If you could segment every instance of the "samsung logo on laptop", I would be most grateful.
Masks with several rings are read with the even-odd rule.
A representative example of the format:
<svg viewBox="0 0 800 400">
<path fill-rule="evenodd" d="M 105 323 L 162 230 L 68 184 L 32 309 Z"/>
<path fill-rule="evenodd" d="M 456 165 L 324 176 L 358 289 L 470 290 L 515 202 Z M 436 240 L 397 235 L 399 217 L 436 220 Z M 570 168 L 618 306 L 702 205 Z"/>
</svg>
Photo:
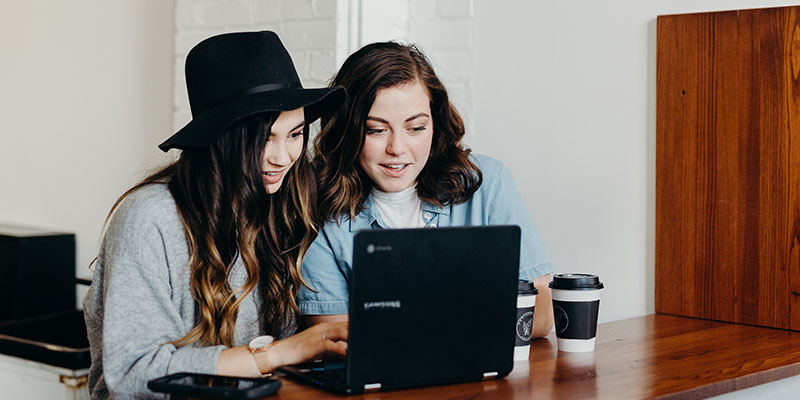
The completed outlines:
<svg viewBox="0 0 800 400">
<path fill-rule="evenodd" d="M 393 247 L 389 246 L 382 246 L 380 245 L 376 246 L 372 244 L 370 244 L 366 246 L 366 250 L 368 254 L 372 254 L 376 251 L 391 251 Z"/>
<path fill-rule="evenodd" d="M 373 309 L 401 309 L 401 300 L 395 300 L 393 301 L 386 301 L 364 302 L 364 309 L 365 311 Z"/>
</svg>

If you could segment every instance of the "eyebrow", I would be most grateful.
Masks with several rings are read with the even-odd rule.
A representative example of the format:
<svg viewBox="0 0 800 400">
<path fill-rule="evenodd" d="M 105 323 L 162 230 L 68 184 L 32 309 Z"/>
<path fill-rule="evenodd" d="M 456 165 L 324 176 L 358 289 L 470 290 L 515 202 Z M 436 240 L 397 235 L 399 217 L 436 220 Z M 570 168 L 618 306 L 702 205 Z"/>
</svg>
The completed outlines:
<svg viewBox="0 0 800 400">
<path fill-rule="evenodd" d="M 305 121 L 301 121 L 298 125 L 288 131 L 288 132 L 292 132 L 298 129 L 299 128 L 303 127 L 305 125 Z M 270 135 L 276 135 L 275 133 L 271 132 L 270 131 Z"/>
<path fill-rule="evenodd" d="M 416 119 L 422 117 L 429 117 L 431 116 L 426 113 L 423 112 L 416 114 L 406 119 L 404 122 L 408 122 Z M 371 116 L 367 116 L 367 120 L 371 120 L 382 123 L 388 124 L 390 123 L 386 120 L 378 117 Z"/>
</svg>

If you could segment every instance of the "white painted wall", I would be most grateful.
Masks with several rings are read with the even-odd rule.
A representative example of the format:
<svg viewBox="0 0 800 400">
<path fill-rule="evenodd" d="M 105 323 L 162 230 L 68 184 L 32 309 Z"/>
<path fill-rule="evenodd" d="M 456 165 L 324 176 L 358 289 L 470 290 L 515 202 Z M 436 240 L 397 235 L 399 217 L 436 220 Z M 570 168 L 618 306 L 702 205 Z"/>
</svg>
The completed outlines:
<svg viewBox="0 0 800 400">
<path fill-rule="evenodd" d="M 101 226 L 116 197 L 165 158 L 156 146 L 172 129 L 172 96 L 174 5 L 172 0 L 85 0 L 63 1 L 31 0 L 4 0 L 0 9 L 0 182 L 0 221 L 73 232 L 77 234 L 77 273 L 85 277 L 90 274 L 86 267 L 96 254 Z"/>
<path fill-rule="evenodd" d="M 536 2 L 501 0 L 474 0 L 473 42 L 475 63 L 473 101 L 473 149 L 502 159 L 512 170 L 526 203 L 547 244 L 556 272 L 584 271 L 599 274 L 606 287 L 601 304 L 600 321 L 610 321 L 654 312 L 655 106 L 656 19 L 657 15 L 790 5 L 789 1 L 741 0 L 689 0 L 647 1 L 633 0 Z"/>
</svg>

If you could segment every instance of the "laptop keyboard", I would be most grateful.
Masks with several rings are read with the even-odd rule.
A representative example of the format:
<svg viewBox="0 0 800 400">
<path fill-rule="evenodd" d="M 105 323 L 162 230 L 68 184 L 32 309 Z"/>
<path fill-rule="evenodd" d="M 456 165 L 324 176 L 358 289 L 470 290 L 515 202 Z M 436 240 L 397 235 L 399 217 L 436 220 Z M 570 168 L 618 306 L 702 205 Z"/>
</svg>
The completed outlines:
<svg viewBox="0 0 800 400">
<path fill-rule="evenodd" d="M 326 387 L 340 391 L 347 391 L 346 372 L 346 362 L 342 360 L 340 361 L 314 362 L 297 365 L 292 368 L 280 368 L 283 372 L 320 386 Z"/>
<path fill-rule="evenodd" d="M 315 384 L 335 388 L 346 388 L 346 380 L 345 369 L 334 369 L 332 370 L 313 370 L 308 372 L 306 376 L 314 380 Z"/>
</svg>

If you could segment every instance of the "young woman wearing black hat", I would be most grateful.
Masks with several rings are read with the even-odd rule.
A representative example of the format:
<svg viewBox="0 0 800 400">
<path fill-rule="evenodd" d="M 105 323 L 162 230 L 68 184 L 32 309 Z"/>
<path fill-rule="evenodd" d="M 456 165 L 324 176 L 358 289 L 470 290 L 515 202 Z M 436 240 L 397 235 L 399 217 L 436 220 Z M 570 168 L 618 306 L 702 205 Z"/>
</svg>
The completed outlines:
<svg viewBox="0 0 800 400">
<path fill-rule="evenodd" d="M 347 325 L 328 324 L 296 333 L 296 294 L 304 283 L 298 265 L 314 237 L 314 185 L 306 152 L 308 125 L 322 113 L 336 109 L 346 97 L 342 88 L 303 89 L 288 53 L 274 32 L 227 33 L 204 40 L 192 49 L 186 59 L 186 79 L 193 120 L 159 146 L 164 152 L 172 148 L 182 149 L 179 160 L 148 177 L 121 196 L 112 209 L 96 263 L 93 283 L 84 303 L 92 360 L 89 377 L 89 388 L 92 398 L 147 396 L 147 381 L 176 371 L 241 376 L 259 376 L 281 365 L 298 363 L 327 353 L 346 354 Z"/>
<path fill-rule="evenodd" d="M 477 225 L 520 225 L 521 231 L 520 278 L 534 282 L 539 291 L 534 318 L 533 337 L 545 336 L 552 329 L 553 319 L 548 282 L 552 267 L 539 234 L 530 218 L 509 171 L 501 162 L 485 156 L 473 154 L 461 144 L 465 129 L 460 115 L 450 102 L 447 93 L 428 60 L 415 46 L 388 42 L 368 45 L 349 56 L 331 83 L 344 86 L 349 94 L 345 105 L 323 119 L 324 130 L 316 137 L 314 166 L 319 180 L 319 209 L 323 228 L 304 258 L 302 272 L 312 290 L 301 288 L 298 301 L 300 310 L 313 323 L 347 320 L 349 279 L 352 263 L 352 239 L 360 229 L 434 227 Z"/>
</svg>

